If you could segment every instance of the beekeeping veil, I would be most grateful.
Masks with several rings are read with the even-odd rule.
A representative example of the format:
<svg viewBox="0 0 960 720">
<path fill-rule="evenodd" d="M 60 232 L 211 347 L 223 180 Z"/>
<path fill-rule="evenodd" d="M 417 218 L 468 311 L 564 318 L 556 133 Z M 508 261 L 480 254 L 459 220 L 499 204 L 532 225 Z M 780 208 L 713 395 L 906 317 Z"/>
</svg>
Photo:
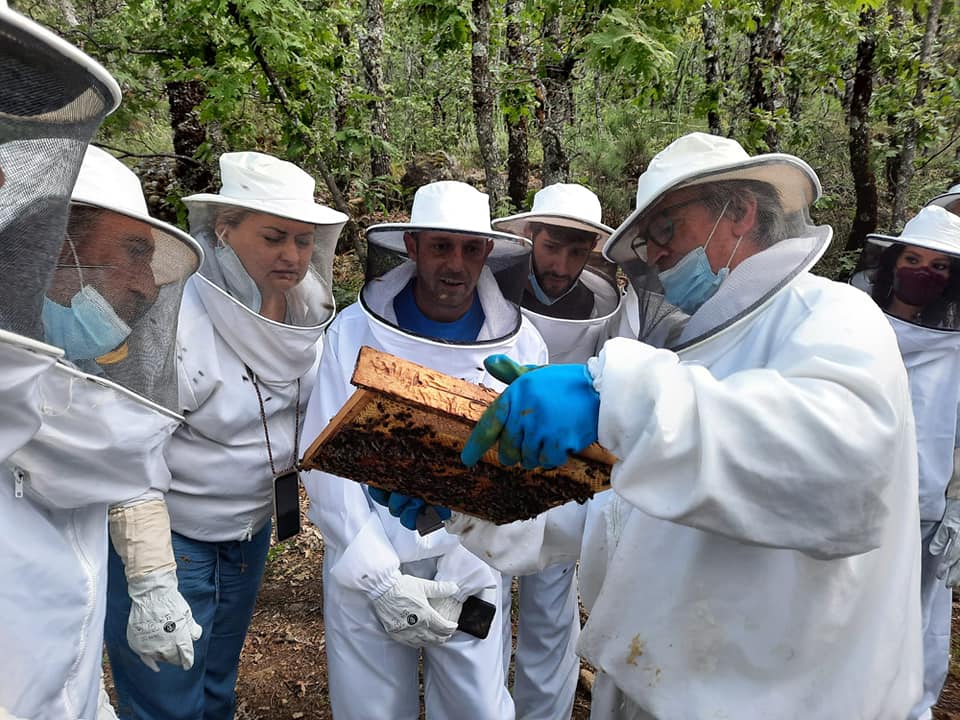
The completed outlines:
<svg viewBox="0 0 960 720">
<path fill-rule="evenodd" d="M 736 141 L 702 133 L 693 133 L 677 139 L 653 158 L 638 181 L 636 209 L 617 229 L 604 246 L 604 256 L 622 267 L 634 292 L 625 299 L 625 333 L 644 341 L 678 350 L 707 338 L 756 311 L 800 273 L 809 270 L 826 249 L 833 234 L 829 226 L 814 226 L 809 217 L 809 207 L 820 195 L 820 183 L 814 171 L 798 157 L 776 153 L 750 157 Z M 704 205 L 714 210 L 719 220 L 731 198 L 749 195 L 757 202 L 756 243 L 764 249 L 745 259 L 724 279 L 714 295 L 690 315 L 667 301 L 657 268 L 647 262 L 647 232 L 650 227 L 665 221 L 663 200 L 671 191 L 696 186 Z"/>
<path fill-rule="evenodd" d="M 8 8 L 5 0 L 0 0 L 0 275 L 0 368 L 0 405 L 3 409 L 0 431 L 0 462 L 34 435 L 41 422 L 38 379 L 63 352 L 42 342 L 41 313 L 43 301 L 64 236 L 70 194 L 87 144 L 106 115 L 118 105 L 121 93 L 116 82 L 100 65 L 46 29 Z"/>
<path fill-rule="evenodd" d="M 582 362 L 595 354 L 606 333 L 607 325 L 620 306 L 622 294 L 617 283 L 616 265 L 606 260 L 600 251 L 614 230 L 601 222 L 602 212 L 599 198 L 583 185 L 558 183 L 546 187 L 537 192 L 530 211 L 494 220 L 492 224 L 495 229 L 527 237 L 534 243 L 532 262 L 536 262 L 536 233 L 539 228 L 571 229 L 594 236 L 595 240 L 590 256 L 579 277 L 580 285 L 592 295 L 593 306 L 587 317 L 565 317 L 562 311 L 549 311 L 531 289 L 536 282 L 533 267 L 521 310 L 540 333 L 548 346 L 551 363 Z M 552 307 L 563 306 L 563 298 L 556 298 Z M 575 283 L 567 293 L 577 292 Z"/>
<path fill-rule="evenodd" d="M 41 26 L 8 9 L 5 0 L 0 0 L 0 219 L 0 328 L 42 341 L 41 316 L 44 294 L 50 281 L 64 237 L 70 195 L 87 146 L 103 119 L 120 103 L 120 92 L 117 83 L 100 65 Z"/>
<path fill-rule="evenodd" d="M 521 326 L 520 302 L 529 271 L 531 246 L 525 238 L 491 229 L 488 196 L 465 183 L 453 181 L 440 181 L 423 186 L 415 193 L 410 222 L 373 225 L 367 229 L 368 250 L 365 283 L 360 293 L 360 301 L 367 314 L 375 320 L 409 335 L 417 334 L 398 325 L 393 300 L 416 276 L 416 263 L 408 256 L 404 236 L 409 233 L 415 243 L 427 233 L 469 238 L 474 237 L 492 241 L 493 245 L 475 287 L 485 316 L 485 323 L 473 345 L 493 344 L 516 334 Z M 442 338 L 424 337 L 432 341 L 445 342 Z"/>
<path fill-rule="evenodd" d="M 909 323 L 922 327 L 951 332 L 960 329 L 960 217 L 937 205 L 930 204 L 906 223 L 900 235 L 869 234 L 858 266 L 860 270 L 851 279 L 851 284 L 869 293 L 885 312 Z"/>
<path fill-rule="evenodd" d="M 204 262 L 193 284 L 218 331 L 249 367 L 266 380 L 288 381 L 301 376 L 312 365 L 313 349 L 335 312 L 332 275 L 333 260 L 338 236 L 348 219 L 344 214 L 314 201 L 315 181 L 309 174 L 292 163 L 258 152 L 225 153 L 219 159 L 222 186 L 219 192 L 193 195 L 182 199 L 188 208 L 191 232 L 204 248 Z M 268 215 L 314 225 L 312 258 L 305 277 L 285 294 L 287 309 L 283 323 L 260 316 L 261 292 L 238 255 L 225 239 L 228 232 L 218 231 L 218 227 L 239 225 L 250 214 Z"/>
<path fill-rule="evenodd" d="M 175 358 L 177 320 L 184 282 L 198 267 L 202 256 L 198 245 L 185 232 L 149 216 L 139 180 L 133 172 L 108 153 L 91 145 L 87 150 L 72 196 L 71 214 L 55 272 L 46 294 L 42 314 L 45 341 L 62 348 L 68 360 L 87 373 L 105 377 L 160 405 L 173 409 L 177 401 Z"/>
</svg>

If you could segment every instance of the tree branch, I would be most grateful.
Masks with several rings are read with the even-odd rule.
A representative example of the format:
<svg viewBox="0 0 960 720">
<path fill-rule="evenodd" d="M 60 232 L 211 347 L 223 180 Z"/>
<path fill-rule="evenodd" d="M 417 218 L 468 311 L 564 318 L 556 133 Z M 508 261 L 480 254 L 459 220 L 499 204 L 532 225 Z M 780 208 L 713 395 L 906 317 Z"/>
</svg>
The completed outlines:
<svg viewBox="0 0 960 720">
<path fill-rule="evenodd" d="M 192 164 L 199 167 L 203 167 L 202 163 L 191 157 L 173 153 L 153 153 L 141 154 L 135 153 L 99 142 L 94 142 L 93 145 L 118 153 L 122 157 L 128 157 L 141 159 L 152 158 L 168 158 Z"/>
</svg>

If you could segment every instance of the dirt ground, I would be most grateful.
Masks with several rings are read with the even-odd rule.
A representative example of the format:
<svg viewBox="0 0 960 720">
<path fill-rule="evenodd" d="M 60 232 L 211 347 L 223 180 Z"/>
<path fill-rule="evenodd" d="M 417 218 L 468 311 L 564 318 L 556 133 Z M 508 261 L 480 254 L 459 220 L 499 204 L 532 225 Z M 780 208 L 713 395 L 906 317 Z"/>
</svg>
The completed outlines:
<svg viewBox="0 0 960 720">
<path fill-rule="evenodd" d="M 331 715 L 327 700 L 325 639 L 322 612 L 322 589 L 321 582 L 322 540 L 318 531 L 303 517 L 303 529 L 297 538 L 272 546 L 256 610 L 241 660 L 237 691 L 238 697 L 237 720 L 329 720 Z M 586 720 L 589 716 L 589 692 L 581 686 L 575 705 L 573 720 Z"/>
<path fill-rule="evenodd" d="M 263 585 L 241 660 L 237 690 L 238 700 L 237 720 L 332 720 L 327 698 L 325 640 L 322 610 L 321 568 L 323 548 L 320 533 L 303 517 L 303 531 L 296 538 L 273 546 L 270 551 Z M 934 711 L 934 720 L 960 720 L 960 605 L 955 602 L 953 610 L 954 635 L 953 662 L 946 686 Z M 588 720 L 590 705 L 589 691 L 582 682 L 576 700 L 572 720 Z M 107 688 L 112 690 L 107 669 Z M 581 676 L 590 676 L 589 667 Z"/>
</svg>

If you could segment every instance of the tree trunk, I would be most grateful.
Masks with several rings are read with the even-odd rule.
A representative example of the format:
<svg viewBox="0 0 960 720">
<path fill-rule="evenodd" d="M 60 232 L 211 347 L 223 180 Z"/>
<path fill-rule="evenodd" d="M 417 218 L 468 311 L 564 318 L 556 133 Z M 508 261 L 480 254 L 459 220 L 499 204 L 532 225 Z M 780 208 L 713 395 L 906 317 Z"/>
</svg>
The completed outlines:
<svg viewBox="0 0 960 720">
<path fill-rule="evenodd" d="M 748 74 L 749 106 L 757 119 L 763 116 L 771 116 L 784 104 L 782 69 L 784 59 L 781 26 L 779 15 L 783 0 L 764 0 L 762 13 L 755 17 L 757 28 L 755 32 L 750 34 L 751 43 Z M 779 136 L 775 120 L 763 117 L 763 121 L 766 125 L 764 133 L 764 141 L 769 151 L 778 151 L 780 143 Z"/>
<path fill-rule="evenodd" d="M 541 141 L 543 153 L 542 182 L 544 186 L 558 182 L 567 182 L 569 178 L 569 161 L 563 145 L 564 130 L 569 106 L 570 82 L 575 62 L 575 57 L 563 53 L 560 46 L 561 32 L 559 9 L 549 5 L 544 12 L 542 29 L 544 49 L 541 61 L 541 72 L 540 95 L 542 103 L 541 124 Z"/>
<path fill-rule="evenodd" d="M 359 39 L 360 54 L 363 64 L 365 85 L 371 97 L 367 104 L 371 114 L 370 127 L 373 138 L 370 154 L 372 178 L 390 176 L 390 159 L 384 145 L 389 141 L 385 107 L 383 75 L 384 5 L 383 0 L 366 0 L 366 31 Z"/>
<path fill-rule="evenodd" d="M 505 114 L 508 137 L 507 166 L 507 192 L 512 205 L 517 210 L 524 209 L 529 182 L 528 129 L 528 119 L 525 107 L 512 107 L 510 112 Z M 508 67 L 525 74 L 529 73 L 528 57 L 524 49 L 524 37 L 520 15 L 523 5 L 523 0 L 507 0 L 505 11 L 507 22 L 506 27 L 507 61 Z M 519 104 L 526 95 L 516 86 L 513 96 L 517 98 L 514 104 Z"/>
<path fill-rule="evenodd" d="M 347 128 L 350 121 L 350 103 L 349 90 L 354 84 L 354 78 L 352 72 L 346 70 L 344 65 L 344 74 L 341 82 L 336 85 L 333 91 L 334 95 L 333 124 L 335 131 L 340 132 Z M 334 176 L 338 186 L 345 192 L 349 196 L 352 180 L 352 159 L 350 153 L 344 149 L 343 144 L 337 143 L 337 171 Z M 350 49 L 352 42 L 351 26 L 345 22 L 337 25 L 337 33 L 343 53 L 346 54 Z M 338 252 L 343 249 L 338 248 Z"/>
<path fill-rule="evenodd" d="M 487 193 L 490 197 L 491 212 L 496 212 L 504 196 L 502 179 L 499 174 L 500 157 L 497 146 L 494 128 L 496 100 L 490 65 L 490 9 L 489 0 L 472 0 L 473 18 L 471 66 L 472 93 L 475 128 L 485 173 Z"/>
<path fill-rule="evenodd" d="M 715 135 L 722 135 L 719 110 L 722 91 L 722 86 L 719 81 L 720 72 L 719 67 L 719 39 L 715 12 L 711 3 L 707 0 L 702 6 L 701 26 L 704 39 L 705 53 L 704 63 L 705 69 L 705 92 L 709 104 L 707 113 L 708 125 L 711 133 Z"/>
<path fill-rule="evenodd" d="M 169 81 L 165 85 L 169 106 L 170 123 L 172 131 L 174 153 L 186 157 L 195 157 L 199 149 L 207 140 L 206 130 L 199 119 L 197 108 L 206 96 L 206 88 L 203 82 L 198 80 L 189 81 Z M 210 167 L 204 164 L 195 164 L 182 161 L 176 163 L 176 176 L 185 195 L 205 191 L 214 186 L 214 177 Z"/>
<path fill-rule="evenodd" d="M 869 122 L 869 112 L 873 87 L 873 63 L 876 46 L 876 35 L 875 30 L 876 10 L 867 8 L 861 11 L 859 22 L 862 38 L 857 45 L 856 68 L 850 102 L 848 118 L 850 167 L 853 175 L 856 198 L 856 214 L 844 249 L 850 251 L 862 248 L 867 233 L 873 232 L 877 228 L 878 212 L 877 181 L 870 155 L 871 137 Z"/>
<path fill-rule="evenodd" d="M 918 59 L 918 70 L 915 94 L 911 104 L 914 111 L 903 134 L 901 148 L 897 161 L 891 216 L 891 227 L 900 228 L 905 220 L 907 190 L 915 172 L 914 159 L 920 126 L 915 114 L 923 105 L 926 88 L 930 79 L 929 64 L 932 58 L 943 0 L 931 0 L 927 10 L 926 24 Z"/>
</svg>

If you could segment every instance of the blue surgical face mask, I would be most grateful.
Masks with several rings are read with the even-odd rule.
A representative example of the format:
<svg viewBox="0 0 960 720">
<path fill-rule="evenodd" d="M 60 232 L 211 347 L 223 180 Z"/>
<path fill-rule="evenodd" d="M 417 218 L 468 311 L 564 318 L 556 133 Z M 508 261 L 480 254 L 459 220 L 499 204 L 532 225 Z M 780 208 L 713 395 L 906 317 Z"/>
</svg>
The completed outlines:
<svg viewBox="0 0 960 720">
<path fill-rule="evenodd" d="M 116 313 L 111 306 L 93 286 L 85 285 L 72 297 L 70 307 L 65 307 L 45 297 L 41 316 L 46 342 L 64 349 L 67 360 L 76 361 L 94 359 L 107 353 L 121 345 L 131 333 L 131 329 Z"/>
<path fill-rule="evenodd" d="M 246 307 L 255 312 L 259 313 L 261 306 L 262 298 L 258 287 L 246 270 L 236 253 L 224 239 L 222 233 L 216 233 L 218 244 L 214 249 L 217 262 L 223 274 L 227 291 Z"/>
<path fill-rule="evenodd" d="M 730 272 L 729 266 L 742 240 L 742 235 L 738 240 L 725 267 L 714 273 L 707 256 L 706 250 L 726 209 L 725 205 L 713 227 L 704 245 L 696 248 L 686 255 L 672 267 L 659 273 L 658 277 L 664 288 L 666 301 L 688 314 L 693 314 L 715 293 Z"/>
</svg>

